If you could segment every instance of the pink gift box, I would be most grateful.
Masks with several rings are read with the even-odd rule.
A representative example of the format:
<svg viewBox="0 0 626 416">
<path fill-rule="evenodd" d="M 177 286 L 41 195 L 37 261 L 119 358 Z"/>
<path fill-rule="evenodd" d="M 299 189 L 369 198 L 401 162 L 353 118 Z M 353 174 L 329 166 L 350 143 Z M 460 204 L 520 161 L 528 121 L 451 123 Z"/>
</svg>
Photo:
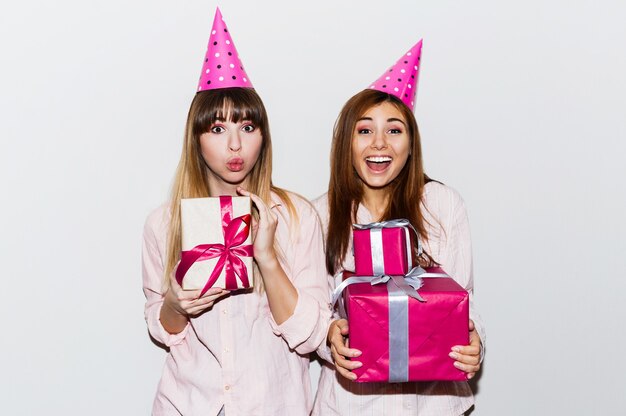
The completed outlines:
<svg viewBox="0 0 626 416">
<path fill-rule="evenodd" d="M 385 274 L 392 275 L 404 275 L 416 264 L 415 257 L 415 251 L 416 237 L 412 228 L 407 220 L 394 220 L 381 223 L 365 224 L 355 224 L 353 231 L 353 241 L 355 265 L 355 271 L 357 275 L 372 276 Z M 399 223 L 405 225 L 393 225 Z"/>
<path fill-rule="evenodd" d="M 220 196 L 220 197 L 181 199 L 181 243 L 182 247 L 181 260 L 176 271 L 176 279 L 184 290 L 201 289 L 203 295 L 211 286 L 232 290 L 245 289 L 253 286 L 253 254 L 251 236 L 251 202 L 249 197 Z"/>
<path fill-rule="evenodd" d="M 454 345 L 469 345 L 469 295 L 453 278 L 443 278 L 423 278 L 423 286 L 417 291 L 426 302 L 408 297 L 408 310 L 403 311 L 406 316 L 391 315 L 388 286 L 394 284 L 390 281 L 385 284 L 356 283 L 349 286 L 343 292 L 344 300 L 350 328 L 350 347 L 362 350 L 362 355 L 356 359 L 364 365 L 352 371 L 357 375 L 356 382 L 389 382 L 446 380 L 457 381 L 466 380 L 466 373 L 453 366 L 454 360 L 448 356 Z M 400 325 L 404 329 L 398 330 L 398 319 L 407 321 Z M 398 370 L 404 374 L 405 379 L 397 379 Z M 390 332 L 390 318 L 395 326 Z"/>
</svg>

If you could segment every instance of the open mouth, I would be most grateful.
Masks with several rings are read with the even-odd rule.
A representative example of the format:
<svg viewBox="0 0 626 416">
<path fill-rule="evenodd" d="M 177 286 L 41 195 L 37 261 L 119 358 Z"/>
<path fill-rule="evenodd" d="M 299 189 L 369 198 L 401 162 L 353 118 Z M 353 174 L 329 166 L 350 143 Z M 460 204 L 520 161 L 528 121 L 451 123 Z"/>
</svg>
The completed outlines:
<svg viewBox="0 0 626 416">
<path fill-rule="evenodd" d="M 370 170 L 377 172 L 383 171 L 388 168 L 392 160 L 392 158 L 388 156 L 372 156 L 370 157 L 366 157 L 365 160 L 368 167 Z"/>
</svg>

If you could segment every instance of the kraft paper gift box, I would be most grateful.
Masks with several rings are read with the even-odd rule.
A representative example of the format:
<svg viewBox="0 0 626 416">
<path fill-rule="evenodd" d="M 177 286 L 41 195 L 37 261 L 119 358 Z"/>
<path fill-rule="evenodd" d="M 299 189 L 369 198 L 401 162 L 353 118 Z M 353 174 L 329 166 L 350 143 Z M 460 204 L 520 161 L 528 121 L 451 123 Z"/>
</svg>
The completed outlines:
<svg viewBox="0 0 626 416">
<path fill-rule="evenodd" d="M 350 327 L 349 339 L 351 348 L 362 350 L 362 355 L 356 359 L 364 365 L 352 371 L 357 375 L 356 382 L 393 382 L 446 380 L 457 381 L 466 380 L 466 373 L 453 366 L 454 360 L 448 356 L 454 345 L 469 345 L 469 294 L 451 277 L 422 277 L 423 286 L 417 292 L 424 302 L 408 296 L 397 287 L 392 278 L 385 283 L 373 285 L 369 282 L 351 284 L 343 290 L 344 304 Z M 443 271 L 435 269 L 422 276 L 428 276 Z M 395 276 L 396 280 L 404 280 L 404 276 Z M 343 277 L 349 277 L 351 273 L 346 271 Z"/>
<path fill-rule="evenodd" d="M 353 224 L 353 244 L 355 264 L 355 271 L 356 275 L 371 276 L 386 274 L 391 275 L 404 275 L 416 265 L 414 246 L 419 243 L 415 231 L 408 221 L 404 219 L 400 219 L 367 224 Z"/>
<path fill-rule="evenodd" d="M 218 197 L 181 199 L 181 223 L 182 245 L 181 261 L 176 271 L 176 279 L 185 290 L 202 289 L 202 294 L 212 287 L 224 288 L 230 290 L 245 289 L 253 286 L 253 255 L 251 237 L 251 202 L 249 197 L 222 196 Z"/>
</svg>

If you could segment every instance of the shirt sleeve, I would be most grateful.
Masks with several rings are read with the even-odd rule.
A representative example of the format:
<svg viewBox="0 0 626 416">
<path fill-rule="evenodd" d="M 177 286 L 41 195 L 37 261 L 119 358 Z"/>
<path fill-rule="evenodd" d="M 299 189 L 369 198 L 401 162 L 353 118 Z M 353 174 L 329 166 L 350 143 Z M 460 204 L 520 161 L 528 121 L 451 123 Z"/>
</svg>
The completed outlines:
<svg viewBox="0 0 626 416">
<path fill-rule="evenodd" d="M 160 240 L 157 238 L 156 221 L 159 217 L 158 211 L 149 216 L 144 227 L 142 253 L 143 292 L 146 298 L 145 311 L 145 317 L 150 335 L 158 342 L 168 347 L 182 343 L 188 333 L 189 323 L 179 334 L 171 334 L 167 332 L 160 322 L 160 314 L 163 303 L 164 295 L 163 291 L 164 271 L 164 251 L 159 250 L 159 241 L 165 242 L 165 235 L 162 235 Z M 160 232 L 165 233 L 166 227 L 158 227 L 163 229 Z"/>
<path fill-rule="evenodd" d="M 471 240 L 469 221 L 465 205 L 461 197 L 454 191 L 450 190 L 451 194 L 450 206 L 452 207 L 449 225 L 444 229 L 447 236 L 447 240 L 443 264 L 444 269 L 462 286 L 468 291 L 470 299 L 469 309 L 470 311 L 470 319 L 474 322 L 476 330 L 480 338 L 481 346 L 481 361 L 482 361 L 485 348 L 486 334 L 482 319 L 474 304 L 473 267 Z"/>
<path fill-rule="evenodd" d="M 316 353 L 320 359 L 327 361 L 329 363 L 334 365 L 334 361 L 332 355 L 330 347 L 325 339 L 320 345 L 316 351 Z M 331 323 L 336 320 L 341 318 L 335 314 L 332 314 L 327 322 L 326 327 L 326 335 Z"/>
<path fill-rule="evenodd" d="M 303 206 L 299 213 L 299 225 L 296 232 L 295 243 L 292 248 L 288 250 L 291 264 L 291 274 L 290 278 L 298 293 L 298 298 L 294 312 L 286 321 L 278 325 L 270 314 L 270 324 L 275 334 L 283 337 L 288 344 L 290 348 L 301 354 L 305 354 L 315 351 L 326 339 L 329 318 L 331 314 L 329 303 L 329 295 L 324 264 L 323 240 L 320 222 L 317 215 L 307 203 L 297 201 Z"/>
<path fill-rule="evenodd" d="M 323 316 L 326 318 L 324 333 L 325 331 L 324 339 L 319 346 L 316 352 L 319 358 L 328 362 L 333 365 L 334 363 L 331 352 L 330 347 L 326 341 L 329 328 L 332 322 L 340 318 L 333 305 L 328 304 L 329 312 Z M 322 229 L 322 234 L 323 244 L 325 244 L 325 242 L 328 220 L 328 205 L 327 194 L 325 193 L 311 202 L 315 210 L 319 217 Z M 334 276 L 328 274 L 325 265 L 325 255 L 324 246 L 323 246 L 322 257 L 323 272 L 326 277 L 326 289 L 328 294 L 328 298 L 332 300 L 332 294 L 336 286 L 336 282 Z"/>
<path fill-rule="evenodd" d="M 329 313 L 326 317 L 325 330 L 325 338 L 316 351 L 316 353 L 320 359 L 324 360 L 334 365 L 334 360 L 331 352 L 330 345 L 326 341 L 328 332 L 331 324 L 336 320 L 341 319 L 337 310 L 333 305 L 329 303 Z M 334 276 L 327 274 L 327 284 L 329 296 L 332 302 L 332 295 L 337 285 L 337 283 Z"/>
</svg>

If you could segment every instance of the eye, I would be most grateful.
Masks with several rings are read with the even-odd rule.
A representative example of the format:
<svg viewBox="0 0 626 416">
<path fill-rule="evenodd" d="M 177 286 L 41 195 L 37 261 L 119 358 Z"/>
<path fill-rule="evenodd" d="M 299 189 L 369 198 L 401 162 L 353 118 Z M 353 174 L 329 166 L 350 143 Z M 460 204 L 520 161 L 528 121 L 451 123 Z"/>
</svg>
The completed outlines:
<svg viewBox="0 0 626 416">
<path fill-rule="evenodd" d="M 390 134 L 401 134 L 402 132 L 402 130 L 398 128 L 391 128 L 389 131 Z"/>
<path fill-rule="evenodd" d="M 242 130 L 245 132 L 250 133 L 254 132 L 256 130 L 256 126 L 252 124 L 244 124 L 246 125 L 242 126 Z"/>
<path fill-rule="evenodd" d="M 373 132 L 368 128 L 357 128 L 357 134 L 363 135 L 367 134 L 371 134 Z"/>
<path fill-rule="evenodd" d="M 219 125 L 215 125 L 210 128 L 211 133 L 219 134 L 225 132 L 225 128 L 223 126 Z"/>
</svg>

